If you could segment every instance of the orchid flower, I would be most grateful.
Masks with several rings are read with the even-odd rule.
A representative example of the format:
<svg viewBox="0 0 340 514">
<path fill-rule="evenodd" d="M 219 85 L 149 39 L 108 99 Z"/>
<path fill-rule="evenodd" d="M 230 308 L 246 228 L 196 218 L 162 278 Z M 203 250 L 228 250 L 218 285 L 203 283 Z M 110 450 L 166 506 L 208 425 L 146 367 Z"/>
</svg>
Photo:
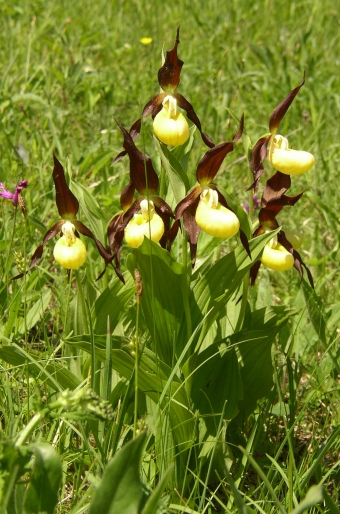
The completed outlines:
<svg viewBox="0 0 340 514">
<path fill-rule="evenodd" d="M 250 273 L 251 284 L 254 285 L 261 263 L 272 270 L 279 271 L 288 270 L 294 266 L 302 277 L 304 267 L 307 273 L 310 284 L 313 288 L 313 280 L 310 271 L 302 260 L 301 256 L 297 251 L 302 242 L 301 236 L 296 233 L 287 231 L 280 230 L 267 244 L 264 249 L 261 260 L 256 262 L 252 267 Z M 276 217 L 285 206 L 294 206 L 296 202 L 300 199 L 303 193 L 293 196 L 288 196 L 285 194 L 291 184 L 290 176 L 277 171 L 275 175 L 268 180 L 261 199 L 261 208 L 259 212 L 259 225 L 253 235 L 255 237 L 279 228 L 279 224 Z"/>
<path fill-rule="evenodd" d="M 159 180 L 149 156 L 145 155 L 137 148 L 131 135 L 120 123 L 116 121 L 124 137 L 123 147 L 125 152 L 129 155 L 130 165 L 130 181 L 123 191 L 120 198 L 122 211 L 112 218 L 108 226 L 108 236 L 109 246 L 116 263 L 116 272 L 120 274 L 120 253 L 124 237 L 127 244 L 134 248 L 141 245 L 145 237 L 149 237 L 169 250 L 172 243 L 177 234 L 179 223 L 175 222 L 170 229 L 170 219 L 174 217 L 170 206 L 161 198 L 157 194 Z M 140 194 L 134 201 L 134 191 Z"/>
<path fill-rule="evenodd" d="M 276 170 L 288 175 L 295 175 L 305 173 L 313 167 L 315 160 L 313 155 L 308 152 L 289 148 L 289 144 L 288 139 L 281 135 L 277 134 L 277 131 L 283 118 L 299 91 L 305 82 L 305 74 L 300 85 L 293 89 L 281 103 L 275 108 L 270 117 L 269 124 L 269 129 L 270 133 L 260 138 L 255 145 L 252 151 L 250 161 L 250 167 L 252 171 L 254 180 L 252 185 L 247 189 L 253 189 L 256 193 L 259 180 L 264 171 L 263 161 L 267 158 Z"/>
<path fill-rule="evenodd" d="M 231 142 L 227 142 L 221 143 L 208 150 L 199 163 L 197 168 L 196 175 L 198 183 L 178 205 L 175 210 L 175 219 L 178 220 L 183 216 L 183 224 L 188 236 L 190 248 L 192 264 L 195 264 L 198 237 L 201 230 L 212 236 L 224 238 L 229 238 L 238 233 L 240 225 L 239 221 L 237 217 L 218 188 L 212 183 L 226 155 L 234 150 L 234 145 L 241 137 L 243 130 L 243 115 L 242 117 L 238 131 L 234 136 Z M 249 253 L 249 248 L 247 239 L 244 233 L 240 231 L 241 241 Z"/>
<path fill-rule="evenodd" d="M 112 262 L 112 257 L 102 244 L 94 235 L 88 227 L 75 218 L 79 209 L 79 203 L 77 199 L 70 190 L 66 182 L 63 166 L 54 155 L 54 167 L 52 175 L 56 191 L 56 203 L 59 214 L 62 218 L 49 229 L 45 235 L 42 242 L 35 251 L 32 257 L 29 269 L 35 266 L 42 256 L 43 251 L 45 244 L 59 233 L 61 233 L 61 237 L 56 244 L 54 250 L 54 256 L 57 262 L 69 270 L 78 268 L 85 262 L 86 256 L 86 249 L 84 243 L 78 238 L 80 233 L 92 239 L 95 243 L 100 254 L 107 264 Z M 22 273 L 13 278 L 16 279 L 22 277 Z"/>
<path fill-rule="evenodd" d="M 158 71 L 158 79 L 159 85 L 162 91 L 151 99 L 144 107 L 142 113 L 142 117 L 135 122 L 130 128 L 129 133 L 134 142 L 140 132 L 142 118 L 151 115 L 154 121 L 153 124 L 154 131 L 159 140 L 166 144 L 177 146 L 182 144 L 189 138 L 189 128 L 185 118 L 178 108 L 183 109 L 186 113 L 189 120 L 191 120 L 200 132 L 204 143 L 211 148 L 215 145 L 210 137 L 202 131 L 201 123 L 191 103 L 182 95 L 176 91 L 180 83 L 180 75 L 184 62 L 177 57 L 177 48 L 179 44 L 179 29 L 178 27 L 174 46 L 171 50 L 166 52 L 166 57 L 163 65 Z M 112 162 L 116 162 L 127 153 L 124 149 Z"/>
</svg>

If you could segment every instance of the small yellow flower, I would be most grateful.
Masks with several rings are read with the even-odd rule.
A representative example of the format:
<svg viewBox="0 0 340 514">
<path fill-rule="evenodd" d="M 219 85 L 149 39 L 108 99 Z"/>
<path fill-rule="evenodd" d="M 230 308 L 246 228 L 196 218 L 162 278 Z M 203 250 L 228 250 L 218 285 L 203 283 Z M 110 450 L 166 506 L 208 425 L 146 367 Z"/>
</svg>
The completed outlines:
<svg viewBox="0 0 340 514">
<path fill-rule="evenodd" d="M 155 117 L 153 124 L 154 131 L 158 139 L 165 144 L 175 146 L 183 145 L 188 139 L 190 134 L 188 122 L 181 112 L 177 112 L 177 99 L 171 95 L 167 95 L 162 102 L 163 108 Z"/>
<path fill-rule="evenodd" d="M 206 186 L 205 186 L 201 192 L 199 204 L 196 210 L 195 219 L 198 226 L 206 233 L 215 237 L 224 238 L 228 238 L 236 235 L 239 230 L 240 223 L 236 215 L 218 202 L 218 192 Z"/>
<path fill-rule="evenodd" d="M 140 39 L 140 43 L 142 43 L 144 45 L 148 45 L 154 40 L 150 37 L 144 37 Z"/>
<path fill-rule="evenodd" d="M 65 268 L 70 269 L 77 269 L 85 262 L 87 253 L 85 245 L 75 234 L 75 227 L 70 221 L 66 221 L 61 228 L 63 235 L 56 243 L 53 254 L 56 261 Z"/>
<path fill-rule="evenodd" d="M 151 238 L 152 241 L 157 242 L 161 239 L 164 233 L 164 224 L 162 219 L 155 211 L 153 202 L 143 199 L 140 204 L 141 212 L 134 214 L 134 216 L 127 225 L 124 232 L 126 243 L 133 248 L 137 248 L 143 243 L 144 237 Z"/>
<path fill-rule="evenodd" d="M 268 159 L 275 169 L 284 174 L 291 175 L 296 175 L 304 173 L 311 169 L 315 162 L 314 156 L 309 152 L 290 149 L 288 145 L 288 139 L 280 135 L 274 135 L 271 139 L 268 155 Z"/>
<path fill-rule="evenodd" d="M 268 268 L 275 271 L 284 271 L 289 269 L 293 267 L 294 263 L 294 259 L 291 253 L 286 250 L 277 240 L 275 235 L 264 248 L 263 253 L 261 258 L 261 262 Z"/>
</svg>

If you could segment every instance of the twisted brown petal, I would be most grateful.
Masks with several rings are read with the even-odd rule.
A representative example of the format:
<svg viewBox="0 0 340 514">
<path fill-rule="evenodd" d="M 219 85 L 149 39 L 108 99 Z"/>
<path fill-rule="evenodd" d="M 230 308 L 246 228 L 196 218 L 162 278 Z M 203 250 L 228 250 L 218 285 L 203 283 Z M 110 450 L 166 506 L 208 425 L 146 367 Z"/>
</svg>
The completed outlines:
<svg viewBox="0 0 340 514">
<path fill-rule="evenodd" d="M 275 133 L 277 130 L 283 118 L 294 99 L 305 82 L 305 71 L 303 77 L 301 84 L 292 90 L 284 100 L 275 108 L 270 117 L 269 125 L 269 129 L 271 133 Z"/>
<path fill-rule="evenodd" d="M 79 203 L 77 199 L 74 195 L 70 190 L 66 182 L 64 168 L 58 160 L 55 155 L 53 155 L 54 163 L 54 167 L 52 176 L 54 181 L 56 192 L 56 204 L 58 209 L 59 215 L 63 218 L 68 218 L 72 219 L 76 217 L 79 207 Z"/>
</svg>

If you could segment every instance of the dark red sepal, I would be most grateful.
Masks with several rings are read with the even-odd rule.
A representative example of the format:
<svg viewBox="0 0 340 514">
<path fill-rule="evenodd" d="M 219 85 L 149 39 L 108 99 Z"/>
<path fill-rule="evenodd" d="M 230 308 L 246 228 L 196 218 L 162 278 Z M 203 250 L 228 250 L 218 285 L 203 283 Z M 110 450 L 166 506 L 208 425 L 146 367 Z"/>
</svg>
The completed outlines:
<svg viewBox="0 0 340 514">
<path fill-rule="evenodd" d="M 151 114 L 153 119 L 161 110 L 162 108 L 162 103 L 167 94 L 163 92 L 155 96 L 147 103 L 143 109 L 142 116 L 143 118 Z"/>
<path fill-rule="evenodd" d="M 115 120 L 121 131 L 124 137 L 124 141 L 123 146 L 130 158 L 130 178 L 135 189 L 142 195 L 146 195 L 148 191 L 152 193 L 157 191 L 159 183 L 158 177 L 153 167 L 150 157 L 139 151 L 128 131 L 116 120 Z"/>
<path fill-rule="evenodd" d="M 189 206 L 183 213 L 183 224 L 186 231 L 188 235 L 188 240 L 190 247 L 190 252 L 192 267 L 195 265 L 197 248 L 198 237 L 201 229 L 196 222 L 195 216 L 197 208 L 200 199 L 198 196 L 195 201 L 189 205 Z"/>
<path fill-rule="evenodd" d="M 166 56 L 165 61 L 163 65 L 158 71 L 158 80 L 159 84 L 164 91 L 168 91 L 173 92 L 178 86 L 180 82 L 180 75 L 182 67 L 184 62 L 178 58 L 177 53 L 177 49 L 179 42 L 179 29 L 178 27 L 176 37 L 175 44 L 172 50 L 166 52 Z"/>
<path fill-rule="evenodd" d="M 132 181 L 130 181 L 128 185 L 124 188 L 121 194 L 120 199 L 121 208 L 125 211 L 130 207 L 133 202 L 134 192 L 135 192 L 135 188 Z"/>
<path fill-rule="evenodd" d="M 303 192 L 300 193 L 294 196 L 288 196 L 284 194 L 289 188 L 291 184 L 291 180 L 289 175 L 285 175 L 279 171 L 268 180 L 261 199 L 261 208 L 259 214 L 259 218 L 260 224 L 272 221 L 285 206 L 293 206 L 302 196 Z"/>
<path fill-rule="evenodd" d="M 160 245 L 168 251 L 170 252 L 171 248 L 172 245 L 177 235 L 178 231 L 180 227 L 180 223 L 178 219 L 172 224 L 171 228 L 168 228 L 169 224 L 169 220 L 167 223 L 168 223 L 167 230 L 166 228 L 165 232 L 160 241 Z M 164 218 L 163 221 L 164 223 Z"/>
<path fill-rule="evenodd" d="M 248 191 L 253 188 L 255 193 L 257 192 L 260 178 L 264 171 L 263 162 L 267 155 L 269 141 L 271 136 L 267 137 L 263 137 L 259 139 L 253 148 L 251 152 L 250 163 L 249 161 L 250 168 L 253 174 L 254 180 L 252 184 L 247 188 L 247 192 Z"/>
<path fill-rule="evenodd" d="M 94 241 L 101 256 L 102 256 L 106 263 L 110 263 L 112 261 L 112 257 L 110 253 L 105 249 L 101 242 L 97 239 L 89 228 L 81 222 L 77 220 L 72 220 L 72 222 L 78 231 L 85 236 L 89 237 L 90 238 Z"/>
<path fill-rule="evenodd" d="M 198 205 L 198 201 L 197 200 L 200 195 L 202 190 L 201 186 L 195 186 L 187 195 L 184 199 L 179 202 L 175 209 L 175 219 L 178 220 L 189 207 L 196 202 L 196 206 Z"/>
<path fill-rule="evenodd" d="M 55 155 L 53 155 L 54 163 L 54 167 L 52 176 L 54 181 L 56 192 L 56 203 L 58 210 L 59 214 L 62 218 L 71 219 L 75 218 L 79 209 L 79 203 L 77 199 L 74 195 L 70 190 L 66 182 L 64 168 L 58 160 Z"/>
<path fill-rule="evenodd" d="M 300 254 L 297 250 L 294 250 L 291 244 L 286 237 L 284 231 L 281 230 L 277 236 L 278 242 L 283 246 L 293 255 L 294 259 L 294 266 L 298 271 L 302 280 L 303 273 L 303 267 L 305 268 L 310 285 L 314 290 L 314 284 L 313 280 L 312 275 L 308 267 L 304 263 Z"/>
<path fill-rule="evenodd" d="M 135 141 L 139 135 L 140 134 L 141 126 L 141 118 L 139 118 L 131 127 L 129 131 L 129 133 L 131 136 L 133 141 Z M 111 164 L 111 166 L 112 166 L 127 154 L 126 150 L 122 150 L 116 157 Z"/>
<path fill-rule="evenodd" d="M 193 122 L 200 132 L 203 140 L 206 145 L 211 148 L 215 146 L 214 142 L 207 134 L 202 131 L 201 123 L 191 103 L 182 95 L 178 93 L 176 93 L 173 95 L 176 99 L 179 107 L 186 111 L 188 118 Z"/>
<path fill-rule="evenodd" d="M 275 133 L 277 130 L 284 116 L 292 103 L 294 99 L 305 82 L 305 71 L 303 77 L 301 84 L 292 90 L 284 100 L 275 108 L 270 117 L 269 125 L 269 129 L 271 133 Z"/>
<path fill-rule="evenodd" d="M 200 161 L 197 168 L 196 175 L 197 179 L 200 184 L 207 185 L 213 180 L 217 173 L 225 157 L 228 153 L 232 152 L 234 148 L 234 144 L 231 142 L 225 142 L 217 145 L 207 151 Z"/>
</svg>

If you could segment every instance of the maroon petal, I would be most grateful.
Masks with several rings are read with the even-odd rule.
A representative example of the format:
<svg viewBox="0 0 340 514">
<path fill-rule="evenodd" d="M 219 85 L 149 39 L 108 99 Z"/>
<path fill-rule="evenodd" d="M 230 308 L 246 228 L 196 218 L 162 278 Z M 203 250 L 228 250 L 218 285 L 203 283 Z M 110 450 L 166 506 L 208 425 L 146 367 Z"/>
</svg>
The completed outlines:
<svg viewBox="0 0 340 514">
<path fill-rule="evenodd" d="M 141 118 L 139 118 L 131 127 L 129 131 L 129 133 L 131 136 L 133 141 L 135 141 L 136 140 L 140 133 L 141 127 Z M 123 149 L 116 157 L 111 164 L 111 166 L 112 166 L 128 153 L 124 150 Z"/>
<path fill-rule="evenodd" d="M 179 42 L 179 29 L 178 27 L 176 37 L 175 44 L 172 50 L 166 52 L 166 56 L 165 61 L 163 65 L 158 71 L 158 78 L 159 84 L 164 91 L 173 92 L 178 86 L 180 82 L 180 75 L 182 67 L 184 62 L 178 58 L 177 53 L 177 49 Z"/>
<path fill-rule="evenodd" d="M 259 260 L 254 263 L 250 270 L 250 283 L 252 287 L 255 283 L 258 273 L 259 269 L 261 265 L 261 261 Z"/>
<path fill-rule="evenodd" d="M 196 208 L 198 204 L 198 198 L 201 193 L 202 188 L 200 187 L 202 186 L 197 186 L 192 189 L 184 199 L 176 206 L 175 211 L 175 219 L 177 220 L 181 217 L 182 217 L 185 211 L 192 205 L 196 202 Z"/>
<path fill-rule="evenodd" d="M 303 266 L 305 269 L 311 286 L 314 290 L 314 284 L 312 275 L 309 269 L 305 264 L 303 261 L 301 256 L 297 250 L 294 250 L 291 244 L 286 237 L 284 231 L 281 230 L 278 235 L 277 237 L 280 244 L 285 247 L 287 251 L 288 251 L 293 255 L 294 259 L 294 266 L 298 271 L 300 275 L 301 279 L 303 275 Z"/>
<path fill-rule="evenodd" d="M 113 259 L 113 258 L 110 253 L 106 250 L 102 244 L 94 235 L 91 230 L 87 227 L 81 222 L 77 220 L 73 220 L 72 222 L 80 233 L 90 238 L 94 241 L 101 256 L 102 256 L 106 263 L 111 263 Z"/>
<path fill-rule="evenodd" d="M 158 177 L 153 167 L 152 162 L 149 156 L 145 155 L 141 152 L 138 149 L 135 145 L 131 136 L 121 124 L 116 120 L 115 120 L 124 136 L 124 141 L 123 145 L 130 158 L 130 178 L 135 188 L 140 194 L 145 195 L 149 192 L 153 193 L 157 191 L 159 183 Z"/>
<path fill-rule="evenodd" d="M 190 247 L 190 251 L 192 266 L 194 266 L 196 260 L 197 244 L 199 234 L 201 229 L 197 224 L 195 219 L 195 215 L 199 201 L 199 197 L 183 212 L 183 224 L 186 231 L 188 235 L 188 240 Z"/>
<path fill-rule="evenodd" d="M 135 192 L 135 188 L 132 181 L 129 182 L 129 183 L 123 190 L 120 197 L 120 201 L 122 209 L 125 211 L 130 207 L 133 202 L 134 192 Z"/>
<path fill-rule="evenodd" d="M 234 144 L 231 142 L 225 142 L 217 145 L 207 151 L 200 161 L 197 168 L 196 175 L 197 179 L 200 184 L 209 184 L 213 180 L 217 173 L 224 159 L 228 153 L 232 152 L 234 148 Z"/>
<path fill-rule="evenodd" d="M 293 89 L 283 101 L 275 108 L 270 117 L 269 125 L 269 129 L 271 133 L 275 133 L 277 130 L 283 118 L 294 99 L 305 82 L 305 73 L 304 71 L 303 79 L 300 85 Z"/>
<path fill-rule="evenodd" d="M 202 132 L 201 123 L 198 117 L 195 112 L 193 106 L 185 98 L 185 97 L 178 93 L 175 93 L 173 96 L 176 98 L 178 106 L 186 111 L 188 118 L 193 122 L 200 132 L 203 140 L 206 145 L 211 148 L 215 146 L 213 140 L 206 133 Z"/>
<path fill-rule="evenodd" d="M 289 175 L 282 174 L 281 172 L 276 172 L 276 174 L 268 180 L 261 199 L 261 208 L 259 214 L 260 223 L 273 221 L 279 212 L 286 206 L 293 206 L 302 196 L 303 192 L 300 193 L 294 196 L 288 196 L 284 194 L 290 186 L 291 180 Z"/>
<path fill-rule="evenodd" d="M 155 96 L 147 103 L 143 109 L 142 116 L 143 118 L 151 114 L 153 119 L 158 113 L 162 108 L 162 104 L 163 100 L 166 96 L 166 93 L 162 92 Z"/>
<path fill-rule="evenodd" d="M 67 218 L 72 219 L 76 217 L 79 207 L 79 203 L 77 199 L 74 195 L 70 190 L 66 182 L 64 168 L 58 160 L 54 154 L 54 161 L 53 178 L 55 186 L 56 192 L 56 202 L 59 214 L 63 218 Z"/>
<path fill-rule="evenodd" d="M 171 248 L 172 245 L 177 235 L 178 231 L 180 227 L 180 223 L 177 219 L 172 225 L 170 229 L 168 228 L 169 222 L 169 218 L 167 218 L 167 223 L 168 223 L 166 230 L 160 241 L 161 246 L 170 252 Z M 165 225 L 166 227 L 166 221 L 162 218 Z"/>
<path fill-rule="evenodd" d="M 264 137 L 259 139 L 253 148 L 251 152 L 250 163 L 250 168 L 253 174 L 254 182 L 248 187 L 247 191 L 253 188 L 255 193 L 258 189 L 258 186 L 260 178 L 264 171 L 263 162 L 267 155 L 268 144 L 270 140 L 270 137 Z"/>
</svg>

